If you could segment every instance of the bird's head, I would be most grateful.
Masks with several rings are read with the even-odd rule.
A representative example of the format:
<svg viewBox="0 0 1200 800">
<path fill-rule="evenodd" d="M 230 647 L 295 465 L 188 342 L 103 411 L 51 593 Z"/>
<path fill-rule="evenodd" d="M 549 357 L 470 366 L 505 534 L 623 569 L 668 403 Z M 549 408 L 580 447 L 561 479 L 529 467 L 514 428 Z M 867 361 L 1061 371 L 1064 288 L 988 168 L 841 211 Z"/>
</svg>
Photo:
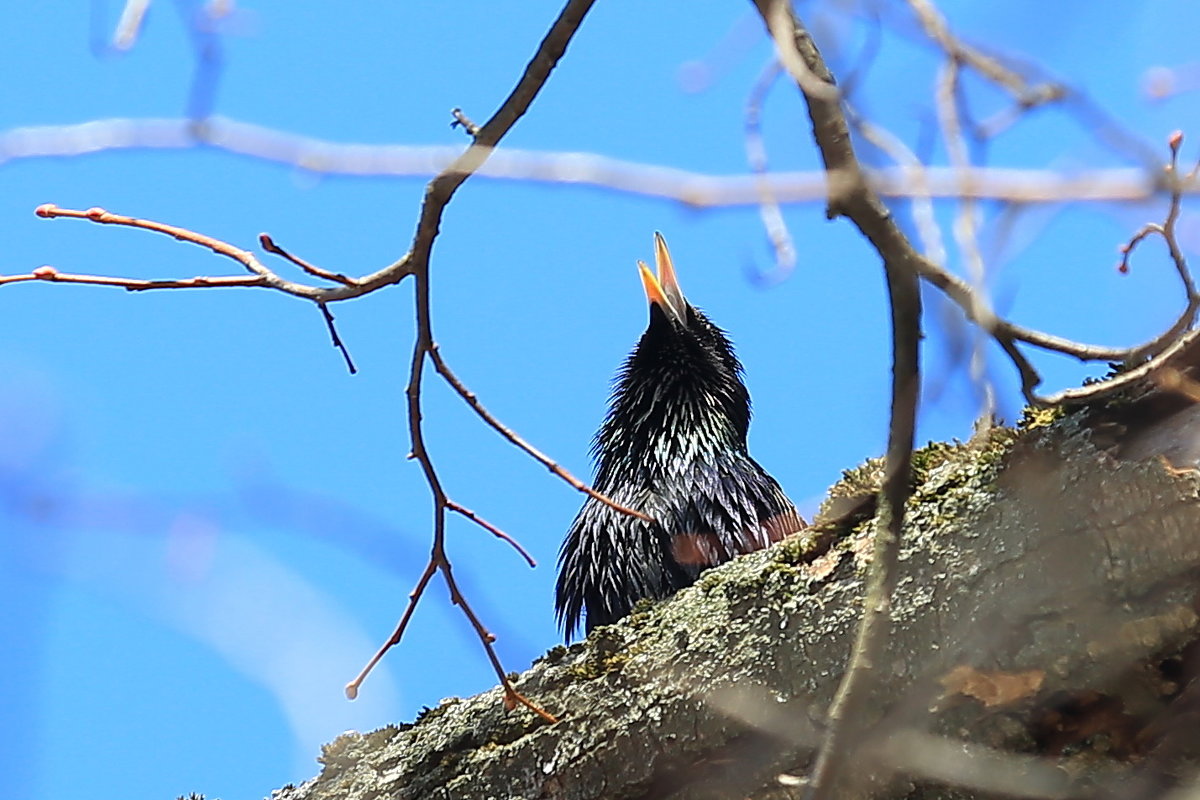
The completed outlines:
<svg viewBox="0 0 1200 800">
<path fill-rule="evenodd" d="M 655 233 L 655 258 L 657 274 L 639 260 L 638 267 L 649 304 L 649 325 L 619 374 L 608 419 L 597 440 L 598 450 L 610 447 L 639 459 L 648 456 L 657 461 L 696 458 L 700 449 L 744 449 L 750 418 L 750 400 L 742 379 L 742 367 L 726 334 L 686 300 L 679 284 L 675 267 L 662 235 Z M 650 453 L 636 452 L 641 444 L 651 448 Z"/>
</svg>

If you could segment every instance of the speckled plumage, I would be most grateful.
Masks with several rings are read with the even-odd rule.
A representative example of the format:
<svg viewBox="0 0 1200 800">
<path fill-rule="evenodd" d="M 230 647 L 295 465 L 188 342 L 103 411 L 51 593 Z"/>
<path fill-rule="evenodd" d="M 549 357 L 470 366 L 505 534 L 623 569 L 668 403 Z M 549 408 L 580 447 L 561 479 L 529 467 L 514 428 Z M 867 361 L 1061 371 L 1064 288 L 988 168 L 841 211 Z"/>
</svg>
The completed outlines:
<svg viewBox="0 0 1200 800">
<path fill-rule="evenodd" d="M 776 481 L 748 454 L 746 441 L 751 412 L 741 366 L 726 335 L 681 296 L 663 243 L 658 240 L 674 296 L 651 298 L 649 326 L 619 372 L 609 410 L 592 446 L 596 465 L 595 488 L 622 505 L 642 511 L 656 520 L 650 524 L 589 498 L 573 522 L 560 552 L 556 605 L 559 621 L 569 638 L 584 618 L 586 630 L 621 619 L 641 598 L 663 598 L 694 582 L 703 569 L 764 547 L 805 525 Z"/>
</svg>

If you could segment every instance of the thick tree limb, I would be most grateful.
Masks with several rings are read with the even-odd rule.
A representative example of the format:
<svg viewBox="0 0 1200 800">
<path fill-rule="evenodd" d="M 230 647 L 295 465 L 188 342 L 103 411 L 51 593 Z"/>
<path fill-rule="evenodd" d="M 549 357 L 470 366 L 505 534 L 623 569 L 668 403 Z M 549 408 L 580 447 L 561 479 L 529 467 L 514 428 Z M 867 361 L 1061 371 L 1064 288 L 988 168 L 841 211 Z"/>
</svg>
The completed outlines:
<svg viewBox="0 0 1200 800">
<path fill-rule="evenodd" d="M 856 744 L 855 763 L 892 780 L 914 773 L 891 794 L 905 795 L 916 781 L 925 799 L 963 795 L 937 785 L 959 783 L 984 791 L 1008 774 L 1025 796 L 1082 797 L 1087 780 L 1112 790 L 1144 779 L 1135 763 L 1154 764 L 1158 750 L 1154 733 L 1173 697 L 1185 697 L 1184 679 L 1161 665 L 1200 638 L 1195 577 L 1200 567 L 1200 475 L 1149 462 L 1120 462 L 1093 447 L 1081 414 L 1017 436 L 1002 428 L 975 445 L 934 446 L 916 454 L 920 477 L 911 502 L 893 604 L 894 633 L 888 641 L 871 706 L 880 721 Z M 279 800 L 406 798 L 794 797 L 819 735 L 818 727 L 838 683 L 861 611 L 862 575 L 874 524 L 845 517 L 707 573 L 696 585 L 568 648 L 555 648 L 514 682 L 563 721 L 549 726 L 527 711 L 504 712 L 499 688 L 470 699 L 448 701 L 413 725 L 342 737 L 325 749 L 321 776 L 276 795 Z M 868 465 L 843 482 L 841 493 L 877 484 L 879 469 Z M 841 535 L 825 553 L 805 548 L 834 532 Z M 1086 716 L 1099 706 L 1119 713 Z"/>
</svg>

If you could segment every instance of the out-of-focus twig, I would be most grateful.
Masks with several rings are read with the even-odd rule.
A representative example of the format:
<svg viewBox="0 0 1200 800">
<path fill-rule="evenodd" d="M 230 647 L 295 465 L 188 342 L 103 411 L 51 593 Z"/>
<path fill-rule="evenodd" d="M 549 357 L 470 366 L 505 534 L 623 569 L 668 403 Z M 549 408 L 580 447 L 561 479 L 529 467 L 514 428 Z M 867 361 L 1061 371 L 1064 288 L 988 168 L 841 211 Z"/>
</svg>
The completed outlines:
<svg viewBox="0 0 1200 800">
<path fill-rule="evenodd" d="M 13 161 L 42 158 L 67 158 L 112 151 L 212 149 L 327 176 L 428 177 L 447 171 L 463 151 L 456 146 L 383 145 L 347 144 L 315 139 L 214 115 L 198 122 L 190 119 L 106 119 L 70 125 L 15 128 L 0 133 L 0 166 Z M 653 164 L 630 162 L 589 153 L 541 152 L 501 149 L 475 168 L 476 177 L 568 186 L 585 186 L 666 200 L 697 208 L 758 206 L 765 186 L 779 204 L 813 203 L 827 198 L 830 182 L 838 184 L 846 177 L 837 171 L 775 172 L 767 176 L 706 174 Z M 965 172 L 946 167 L 922 166 L 919 177 L 912 168 L 862 170 L 862 176 L 881 198 L 970 198 L 1025 204 L 1076 202 L 1133 202 L 1149 200 L 1165 190 L 1160 175 L 1140 169 L 1112 168 L 1064 172 L 1050 170 L 977 167 Z M 1192 179 L 1181 186 L 1185 196 L 1200 193 L 1200 183 Z"/>
<path fill-rule="evenodd" d="M 921 312 L 919 281 L 923 259 L 900 230 L 889 210 L 869 187 L 861 171 L 840 101 L 828 92 L 810 92 L 805 78 L 789 65 L 802 61 L 806 75 L 832 87 L 833 78 L 813 41 L 786 0 L 755 0 L 780 57 L 804 95 L 816 142 L 826 169 L 839 171 L 846 177 L 841 186 L 830 186 L 826 214 L 849 218 L 875 247 L 883 260 L 891 305 L 893 349 L 892 404 L 881 503 L 881 516 L 876 527 L 874 553 L 868 575 L 864 610 L 847 669 L 826 716 L 826 731 L 807 785 L 806 798 L 820 800 L 835 796 L 842 784 L 855 742 L 868 722 L 861 712 L 876 680 L 875 671 L 891 626 L 890 609 L 907 497 L 919 388 L 919 351 Z"/>
<path fill-rule="evenodd" d="M 775 269 L 767 279 L 772 282 L 786 278 L 795 267 L 796 253 L 794 242 L 782 214 L 780 206 L 770 189 L 768 158 L 761 125 L 762 112 L 766 97 L 782 73 L 782 65 L 773 58 L 762 72 L 752 88 L 745 107 L 744 120 L 747 159 L 754 174 L 759 177 L 762 190 L 759 212 L 766 232 L 775 254 Z"/>
</svg>

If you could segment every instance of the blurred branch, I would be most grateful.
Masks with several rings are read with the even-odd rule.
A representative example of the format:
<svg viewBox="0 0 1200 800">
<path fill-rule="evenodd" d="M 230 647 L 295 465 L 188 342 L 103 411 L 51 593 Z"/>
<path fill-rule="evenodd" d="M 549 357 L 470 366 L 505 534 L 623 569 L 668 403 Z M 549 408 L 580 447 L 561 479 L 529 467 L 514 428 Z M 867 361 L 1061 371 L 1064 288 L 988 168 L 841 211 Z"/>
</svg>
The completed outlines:
<svg viewBox="0 0 1200 800">
<path fill-rule="evenodd" d="M 855 745 L 872 720 L 863 710 L 880 677 L 876 673 L 891 630 L 891 613 L 904 521 L 904 509 L 909 494 L 913 438 L 919 397 L 919 353 L 921 306 L 918 279 L 922 258 L 911 245 L 880 198 L 870 190 L 861 169 L 833 77 L 811 37 L 786 0 L 754 0 L 782 62 L 804 96 L 817 145 L 826 170 L 844 176 L 841 186 L 832 181 L 827 201 L 827 217 L 847 216 L 873 244 L 882 259 L 887 281 L 892 319 L 893 361 L 892 398 L 884 483 L 880 492 L 881 520 L 875 531 L 874 554 L 869 567 L 864 605 L 852 651 L 826 716 L 826 729 L 804 794 L 808 800 L 823 800 L 836 796 L 845 783 L 847 770 Z M 810 88 L 814 80 L 822 85 L 818 92 Z"/>
<path fill-rule="evenodd" d="M 784 279 L 794 270 L 796 259 L 794 240 L 789 231 L 780 206 L 770 188 L 768 156 L 761 121 L 763 107 L 767 96 L 783 72 L 781 64 L 773 58 L 763 70 L 751 90 L 746 103 L 744 115 L 745 142 L 748 163 L 759 180 L 762 189 L 759 207 L 759 214 L 775 255 L 775 269 L 765 279 L 772 282 Z"/>
<path fill-rule="evenodd" d="M 913 728 L 894 733 L 880 743 L 874 756 L 895 773 L 916 777 L 967 790 L 1008 797 L 1032 798 L 1036 800 L 1061 800 L 1092 797 L 1072 780 L 1068 773 L 1052 760 L 1025 754 L 1002 751 L 972 743 L 940 737 Z"/>
<path fill-rule="evenodd" d="M 330 176 L 421 177 L 450 174 L 464 151 L 459 146 L 371 145 L 328 142 L 213 115 L 201 121 L 182 119 L 106 119 L 72 125 L 14 128 L 0 134 L 0 164 L 36 158 L 65 158 L 123 150 L 170 150 L 211 149 Z M 631 162 L 588 153 L 544 152 L 500 149 L 475 165 L 472 174 L 485 178 L 555 185 L 585 186 L 662 199 L 698 208 L 758 206 L 765 190 L 780 204 L 810 203 L 825 199 L 831 190 L 827 177 L 836 184 L 847 178 L 835 170 L 777 172 L 767 175 L 715 175 L 651 164 Z M 1077 202 L 1137 202 L 1151 200 L 1165 191 L 1159 174 L 1132 168 L 1103 168 L 1065 172 L 1051 170 L 977 167 L 966 171 L 928 165 L 919 176 L 913 168 L 861 169 L 861 177 L 883 198 L 929 197 L 936 199 L 969 198 L 1027 204 Z M 1200 183 L 1192 179 L 1181 187 L 1185 196 L 1200 193 Z M 476 161 L 484 145 L 474 145 Z"/>
<path fill-rule="evenodd" d="M 1051 82 L 1032 85 L 1019 73 L 1003 64 L 1000 60 L 966 44 L 952 34 L 945 19 L 934 5 L 928 0 L 907 0 L 925 33 L 940 46 L 953 62 L 969 67 L 994 84 L 1007 90 L 1025 110 L 1064 99 L 1069 90 L 1063 85 Z"/>
</svg>

